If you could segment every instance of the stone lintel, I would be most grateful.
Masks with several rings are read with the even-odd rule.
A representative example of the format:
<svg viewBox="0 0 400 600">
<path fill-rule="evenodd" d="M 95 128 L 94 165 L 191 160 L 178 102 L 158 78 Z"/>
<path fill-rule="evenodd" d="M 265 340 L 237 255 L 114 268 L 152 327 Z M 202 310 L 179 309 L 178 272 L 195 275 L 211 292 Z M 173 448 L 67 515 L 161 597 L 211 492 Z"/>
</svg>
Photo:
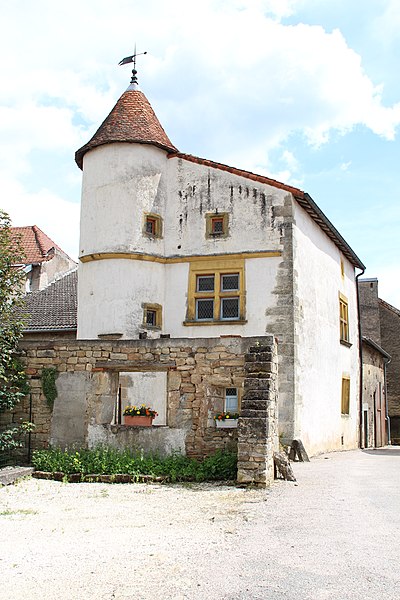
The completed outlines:
<svg viewBox="0 0 400 600">
<path fill-rule="evenodd" d="M 124 372 L 135 372 L 158 371 L 167 371 L 171 369 L 175 369 L 176 365 L 175 361 L 165 361 L 161 362 L 155 361 L 97 361 L 95 365 L 95 370 L 99 369 L 111 371 Z"/>
</svg>

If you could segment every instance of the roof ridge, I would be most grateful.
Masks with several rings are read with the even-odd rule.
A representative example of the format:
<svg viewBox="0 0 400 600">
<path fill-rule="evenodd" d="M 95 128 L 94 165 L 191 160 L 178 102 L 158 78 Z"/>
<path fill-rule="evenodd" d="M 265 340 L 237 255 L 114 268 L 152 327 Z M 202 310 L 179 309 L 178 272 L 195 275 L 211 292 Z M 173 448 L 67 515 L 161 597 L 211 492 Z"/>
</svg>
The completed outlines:
<svg viewBox="0 0 400 600">
<path fill-rule="evenodd" d="M 35 225 L 31 226 L 31 227 L 35 237 L 36 242 L 41 252 L 43 257 L 45 257 L 47 254 L 42 244 L 39 233 L 40 229 Z"/>
<path fill-rule="evenodd" d="M 392 311 L 399 316 L 400 316 L 400 310 L 389 303 L 380 298 L 378 298 L 378 302 L 379 302 L 390 310 Z"/>
<path fill-rule="evenodd" d="M 168 154 L 168 159 L 175 158 L 180 158 L 206 166 L 210 166 L 218 169 L 262 183 L 269 183 L 275 187 L 289 191 L 297 197 L 303 197 L 305 192 L 300 189 L 283 183 L 264 175 L 257 174 L 247 170 L 241 169 L 200 157 L 189 154 L 178 152 Z"/>
<path fill-rule="evenodd" d="M 263 175 L 259 175 L 246 170 L 240 169 L 216 162 L 180 152 L 176 152 L 168 155 L 168 159 L 177 158 L 181 158 L 188 161 L 218 169 L 228 172 L 234 175 L 241 176 L 254 181 L 267 184 L 286 191 L 292 194 L 298 203 L 309 215 L 314 221 L 327 235 L 353 265 L 358 268 L 365 270 L 365 266 L 342 236 L 314 201 L 309 194 L 293 186 L 288 185 Z"/>
</svg>

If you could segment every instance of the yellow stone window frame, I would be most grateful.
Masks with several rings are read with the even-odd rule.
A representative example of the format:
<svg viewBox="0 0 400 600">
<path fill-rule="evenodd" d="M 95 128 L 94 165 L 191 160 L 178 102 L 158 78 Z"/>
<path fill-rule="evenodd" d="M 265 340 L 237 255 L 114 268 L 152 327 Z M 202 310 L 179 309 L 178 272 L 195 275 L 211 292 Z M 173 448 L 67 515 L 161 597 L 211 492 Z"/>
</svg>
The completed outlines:
<svg viewBox="0 0 400 600">
<path fill-rule="evenodd" d="M 229 214 L 225 212 L 221 213 L 213 212 L 215 213 L 208 213 L 205 215 L 206 221 L 206 239 L 221 239 L 228 237 L 229 233 Z M 215 231 L 215 222 L 222 223 L 222 231 Z"/>
<path fill-rule="evenodd" d="M 339 293 L 339 305 L 340 327 L 340 341 L 343 342 L 348 343 L 350 338 L 349 337 L 349 327 L 348 304 L 348 300 L 343 294 Z"/>
<path fill-rule="evenodd" d="M 208 260 L 203 260 L 190 263 L 189 274 L 187 315 L 184 325 L 200 325 L 204 326 L 215 325 L 233 325 L 242 324 L 247 322 L 245 316 L 246 311 L 245 302 L 246 297 L 245 288 L 245 263 L 244 259 L 217 259 L 211 256 Z M 239 318 L 231 319 L 221 319 L 221 303 L 223 298 L 232 298 L 236 296 L 239 300 Z M 214 304 L 213 319 L 207 320 L 196 320 L 196 299 L 214 299 Z M 223 291 L 221 288 L 222 275 L 228 275 L 231 274 L 238 274 L 239 284 L 239 289 L 234 291 Z M 199 276 L 214 276 L 214 290 L 209 292 L 201 291 L 197 291 L 197 281 Z"/>
<path fill-rule="evenodd" d="M 346 375 L 342 375 L 341 394 L 341 414 L 346 416 L 350 414 L 350 376 Z"/>
<path fill-rule="evenodd" d="M 149 329 L 162 329 L 162 305 L 155 303 L 142 303 L 143 313 L 143 320 L 142 327 Z M 147 321 L 148 312 L 155 313 L 155 323 L 150 325 Z"/>
<path fill-rule="evenodd" d="M 148 237 L 153 238 L 162 238 L 163 232 L 163 228 L 162 219 L 159 214 L 151 213 L 145 213 L 143 220 L 143 234 Z M 152 224 L 152 231 L 148 231 L 148 224 Z"/>
</svg>

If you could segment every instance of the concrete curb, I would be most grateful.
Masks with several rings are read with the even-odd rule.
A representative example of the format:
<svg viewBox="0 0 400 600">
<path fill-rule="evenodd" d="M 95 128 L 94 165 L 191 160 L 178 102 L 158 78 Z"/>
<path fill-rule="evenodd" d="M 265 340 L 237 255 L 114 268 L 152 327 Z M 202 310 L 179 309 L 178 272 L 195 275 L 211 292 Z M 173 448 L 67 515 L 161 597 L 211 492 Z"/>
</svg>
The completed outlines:
<svg viewBox="0 0 400 600">
<path fill-rule="evenodd" d="M 33 467 L 6 467 L 0 470 L 0 486 L 8 485 L 12 484 L 17 480 L 23 477 L 31 476 L 33 472 Z"/>
</svg>

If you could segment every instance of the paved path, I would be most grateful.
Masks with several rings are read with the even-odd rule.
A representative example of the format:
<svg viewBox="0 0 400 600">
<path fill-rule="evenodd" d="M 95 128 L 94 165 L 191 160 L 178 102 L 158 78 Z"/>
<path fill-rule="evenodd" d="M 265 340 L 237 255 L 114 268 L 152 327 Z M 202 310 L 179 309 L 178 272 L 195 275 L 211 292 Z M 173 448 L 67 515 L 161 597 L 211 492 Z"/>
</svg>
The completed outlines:
<svg viewBox="0 0 400 600">
<path fill-rule="evenodd" d="M 289 600 L 400 600 L 400 448 L 377 451 L 336 453 L 317 458 L 308 463 L 294 465 L 298 483 L 277 482 L 268 492 L 208 485 L 170 486 L 141 485 L 69 484 L 30 479 L 0 489 L 0 599 L 59 600 L 152 600 L 156 599 Z"/>
</svg>

